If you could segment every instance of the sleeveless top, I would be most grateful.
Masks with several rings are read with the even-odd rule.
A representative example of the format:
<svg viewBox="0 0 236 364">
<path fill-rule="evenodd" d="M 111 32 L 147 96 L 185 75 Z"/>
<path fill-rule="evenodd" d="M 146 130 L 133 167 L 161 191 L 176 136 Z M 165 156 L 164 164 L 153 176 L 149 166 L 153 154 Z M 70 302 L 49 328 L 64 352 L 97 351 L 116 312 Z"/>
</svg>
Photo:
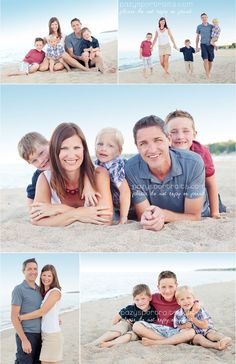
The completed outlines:
<svg viewBox="0 0 236 364">
<path fill-rule="evenodd" d="M 59 318 L 60 304 L 61 298 L 60 300 L 56 302 L 54 306 L 42 317 L 42 324 L 41 328 L 42 332 L 47 333 L 51 333 L 60 332 L 61 330 L 59 323 Z M 44 304 L 48 297 L 51 292 L 55 291 L 62 292 L 57 288 L 51 288 L 46 294 L 42 302 L 41 307 Z"/>
<path fill-rule="evenodd" d="M 49 170 L 47 170 L 43 172 L 45 177 L 46 177 L 51 193 L 51 203 L 54 204 L 61 204 L 61 201 L 56 192 L 53 188 L 52 190 L 51 183 L 51 171 Z"/>
<path fill-rule="evenodd" d="M 158 44 L 160 45 L 164 45 L 169 44 L 169 36 L 168 31 L 166 28 L 164 32 L 161 32 L 158 28 L 157 33 L 158 31 Z"/>
</svg>

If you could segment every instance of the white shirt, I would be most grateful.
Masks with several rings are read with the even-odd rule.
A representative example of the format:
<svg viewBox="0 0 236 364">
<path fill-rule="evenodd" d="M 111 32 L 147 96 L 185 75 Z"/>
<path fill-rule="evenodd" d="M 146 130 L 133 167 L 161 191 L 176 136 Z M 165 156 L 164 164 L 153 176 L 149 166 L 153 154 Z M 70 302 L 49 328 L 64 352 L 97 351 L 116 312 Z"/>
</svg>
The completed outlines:
<svg viewBox="0 0 236 364">
<path fill-rule="evenodd" d="M 59 323 L 59 318 L 60 304 L 61 298 L 60 300 L 56 302 L 54 306 L 42 317 L 41 331 L 45 333 L 51 333 L 60 332 L 61 330 Z M 55 291 L 62 292 L 57 288 L 53 288 L 47 292 L 42 302 L 41 307 L 45 303 L 51 292 Z"/>
<path fill-rule="evenodd" d="M 157 30 L 158 34 L 158 44 L 161 45 L 165 45 L 169 43 L 169 36 L 168 31 L 166 28 L 164 32 L 162 32 L 159 30 Z"/>
</svg>

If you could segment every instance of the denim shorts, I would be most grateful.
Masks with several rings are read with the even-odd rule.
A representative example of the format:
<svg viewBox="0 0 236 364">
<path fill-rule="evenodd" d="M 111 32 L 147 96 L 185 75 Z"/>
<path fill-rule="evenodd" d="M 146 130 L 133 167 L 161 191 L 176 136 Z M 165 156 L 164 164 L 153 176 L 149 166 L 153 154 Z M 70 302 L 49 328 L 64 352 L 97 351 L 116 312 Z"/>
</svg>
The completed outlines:
<svg viewBox="0 0 236 364">
<path fill-rule="evenodd" d="M 144 321 L 139 322 L 141 323 L 148 328 L 152 329 L 152 330 L 158 334 L 159 334 L 164 337 L 170 337 L 176 334 L 180 331 L 180 329 L 167 326 L 157 324 L 149 323 L 148 323 Z"/>
<path fill-rule="evenodd" d="M 214 58 L 214 47 L 211 45 L 201 44 L 201 55 L 203 60 L 208 59 L 209 62 L 213 62 Z"/>
</svg>

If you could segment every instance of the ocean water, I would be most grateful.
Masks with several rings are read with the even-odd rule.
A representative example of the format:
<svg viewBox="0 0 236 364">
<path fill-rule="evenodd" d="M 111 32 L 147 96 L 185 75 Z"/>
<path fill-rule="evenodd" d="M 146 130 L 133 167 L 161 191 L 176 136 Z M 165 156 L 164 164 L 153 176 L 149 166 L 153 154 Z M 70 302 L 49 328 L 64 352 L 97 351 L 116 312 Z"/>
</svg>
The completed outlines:
<svg viewBox="0 0 236 364">
<path fill-rule="evenodd" d="M 121 51 L 120 49 L 119 54 L 119 58 L 118 62 L 120 71 L 124 71 L 129 69 L 142 68 L 143 64 L 143 62 L 139 57 L 139 50 L 135 51 Z M 182 59 L 183 57 L 182 53 L 177 52 L 173 52 L 170 58 L 170 62 L 172 60 Z M 158 64 L 160 63 L 158 53 L 154 51 L 152 57 L 153 65 Z"/>
<path fill-rule="evenodd" d="M 1 297 L 0 310 L 0 318 L 1 316 L 0 325 L 0 331 L 6 330 L 13 327 L 11 321 L 10 317 L 11 301 L 11 297 L 3 297 L 5 296 Z M 79 308 L 79 293 L 65 293 L 62 295 L 61 306 L 61 313 L 72 311 Z"/>
<path fill-rule="evenodd" d="M 35 170 L 30 166 L 26 163 L 22 162 L 22 163 L 0 164 L 0 189 L 10 188 L 26 188 L 29 183 L 30 185 L 32 176 Z M 213 156 L 213 159 L 216 163 L 216 161 L 227 160 L 236 160 L 236 157 L 233 153 L 232 155 L 228 154 L 230 155 L 225 155 Z"/>
<path fill-rule="evenodd" d="M 105 273 L 85 273 L 81 272 L 80 285 L 81 292 L 80 303 L 105 298 L 115 297 L 128 294 L 131 294 L 133 286 L 142 283 L 148 284 L 152 292 L 157 292 L 157 287 L 158 266 L 157 268 L 157 272 L 137 272 L 133 273 L 131 272 L 122 273 L 118 272 L 114 273 L 113 272 Z M 199 285 L 213 283 L 230 281 L 235 280 L 236 276 L 234 271 L 191 271 L 187 272 L 177 272 L 178 282 L 182 285 L 189 285 L 193 287 Z M 212 262 L 212 266 L 214 266 L 214 262 Z M 171 269 L 171 267 L 167 267 L 167 269 Z"/>
<path fill-rule="evenodd" d="M 19 62 L 21 62 L 24 57 L 29 50 L 33 48 L 33 44 L 28 44 L 21 43 L 20 45 L 14 46 L 14 49 L 10 48 L 4 48 L 0 50 L 0 65 L 4 65 Z M 103 32 L 98 34 L 94 34 L 94 38 L 95 36 L 99 41 L 102 44 L 116 40 L 117 40 L 117 31 L 112 31 L 110 32 Z"/>
</svg>

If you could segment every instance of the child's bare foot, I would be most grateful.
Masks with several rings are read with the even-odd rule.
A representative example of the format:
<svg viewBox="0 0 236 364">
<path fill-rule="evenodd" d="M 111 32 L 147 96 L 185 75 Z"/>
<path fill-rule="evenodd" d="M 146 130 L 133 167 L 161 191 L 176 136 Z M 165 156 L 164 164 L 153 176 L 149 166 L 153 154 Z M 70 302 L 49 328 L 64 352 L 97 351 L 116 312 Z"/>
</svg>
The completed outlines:
<svg viewBox="0 0 236 364">
<path fill-rule="evenodd" d="M 107 342 L 101 342 L 99 346 L 102 348 L 111 347 L 112 345 L 109 341 Z"/>
<path fill-rule="evenodd" d="M 232 342 L 232 339 L 229 337 L 225 337 L 223 338 L 219 341 L 219 345 L 218 349 L 220 350 L 224 350 L 230 346 Z"/>
<path fill-rule="evenodd" d="M 153 340 L 148 338 L 142 338 L 142 344 L 145 346 L 149 346 L 156 345 L 158 343 L 157 340 Z"/>
</svg>

